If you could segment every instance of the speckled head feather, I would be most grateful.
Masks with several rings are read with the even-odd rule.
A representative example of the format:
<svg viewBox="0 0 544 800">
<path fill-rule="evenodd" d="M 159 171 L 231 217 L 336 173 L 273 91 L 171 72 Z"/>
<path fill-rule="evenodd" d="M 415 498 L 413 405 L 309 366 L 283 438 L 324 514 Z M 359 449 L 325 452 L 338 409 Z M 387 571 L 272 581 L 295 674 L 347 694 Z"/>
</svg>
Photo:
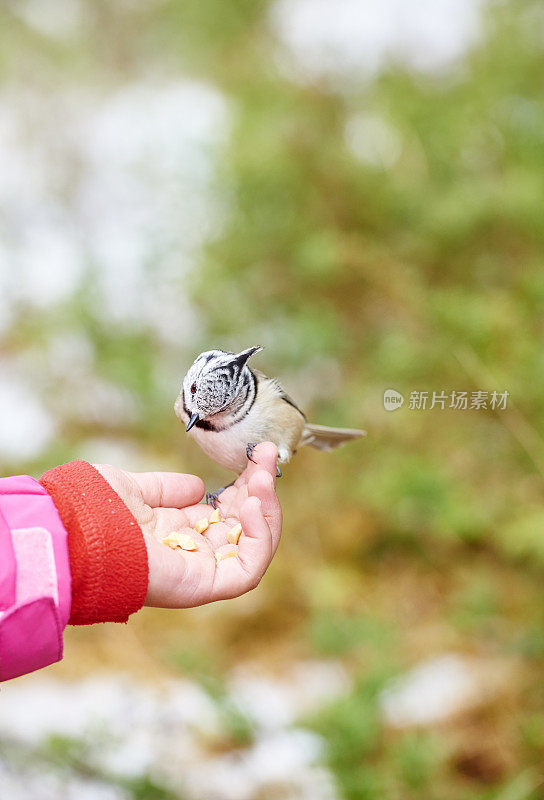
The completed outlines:
<svg viewBox="0 0 544 800">
<path fill-rule="evenodd" d="M 234 413 L 248 399 L 254 383 L 253 375 L 247 366 L 248 359 L 263 348 L 256 345 L 237 354 L 218 350 L 207 351 L 200 354 L 189 369 L 183 381 L 183 401 L 187 415 L 191 418 L 196 414 L 199 422 L 205 420 L 229 409 Z"/>
</svg>

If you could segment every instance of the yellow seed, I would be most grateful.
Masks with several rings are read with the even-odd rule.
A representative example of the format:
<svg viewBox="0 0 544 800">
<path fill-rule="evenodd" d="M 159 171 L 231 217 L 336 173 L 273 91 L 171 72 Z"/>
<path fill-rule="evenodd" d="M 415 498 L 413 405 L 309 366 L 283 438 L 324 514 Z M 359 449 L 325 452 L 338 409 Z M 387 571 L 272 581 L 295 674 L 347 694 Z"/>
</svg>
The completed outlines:
<svg viewBox="0 0 544 800">
<path fill-rule="evenodd" d="M 179 534 L 179 545 L 181 549 L 189 551 L 193 551 L 197 549 L 197 545 L 193 538 L 187 534 Z"/>
<path fill-rule="evenodd" d="M 242 527 L 240 523 L 238 523 L 228 531 L 227 535 L 227 539 L 228 543 L 237 545 L 241 535 L 242 531 Z"/>
<path fill-rule="evenodd" d="M 170 539 L 174 541 L 177 541 L 182 534 L 183 533 L 179 530 L 172 530 L 168 535 L 166 538 Z"/>
<path fill-rule="evenodd" d="M 224 520 L 221 515 L 220 511 L 217 507 L 212 513 L 209 518 L 209 524 L 214 523 L 223 522 Z"/>
<path fill-rule="evenodd" d="M 216 558 L 217 562 L 218 562 L 227 558 L 232 557 L 237 557 L 237 553 L 234 551 L 226 551 L 228 552 L 216 553 Z"/>
<path fill-rule="evenodd" d="M 175 549 L 178 545 L 177 541 L 168 537 L 166 537 L 161 540 L 163 544 L 169 546 L 173 549 Z"/>
<path fill-rule="evenodd" d="M 164 545 L 170 546 L 173 550 L 179 545 L 178 536 L 177 532 L 172 532 L 166 537 L 161 540 Z"/>
<path fill-rule="evenodd" d="M 172 531 L 168 536 L 162 539 L 162 543 L 169 546 L 173 549 L 179 547 L 184 550 L 194 551 L 199 547 L 191 536 L 178 531 Z"/>
<path fill-rule="evenodd" d="M 203 518 L 196 523 L 194 527 L 195 527 L 195 531 L 200 534 L 204 533 L 207 529 L 209 525 L 209 522 L 207 518 Z"/>
</svg>

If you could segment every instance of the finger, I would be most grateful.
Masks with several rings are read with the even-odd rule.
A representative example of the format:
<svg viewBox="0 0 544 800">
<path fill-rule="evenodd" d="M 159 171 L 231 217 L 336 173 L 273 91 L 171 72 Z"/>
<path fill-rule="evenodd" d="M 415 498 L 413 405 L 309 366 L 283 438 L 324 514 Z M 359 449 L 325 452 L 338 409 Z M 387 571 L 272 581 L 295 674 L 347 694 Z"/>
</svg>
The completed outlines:
<svg viewBox="0 0 544 800">
<path fill-rule="evenodd" d="M 280 540 L 282 524 L 282 512 L 278 497 L 275 492 L 274 480 L 270 473 L 263 470 L 259 470 L 250 477 L 248 484 L 248 490 L 249 496 L 255 496 L 260 500 L 263 514 L 271 532 L 273 552 L 275 553 Z"/>
<path fill-rule="evenodd" d="M 232 512 L 236 513 L 237 510 L 248 496 L 247 491 L 247 486 L 245 472 L 238 479 L 235 485 L 228 488 L 221 492 L 217 498 L 217 506 L 224 517 L 229 516 Z"/>
<path fill-rule="evenodd" d="M 268 524 L 264 516 L 259 498 L 250 496 L 244 503 L 240 511 L 240 520 L 243 532 L 239 542 L 239 560 L 249 579 L 249 588 L 254 588 L 258 583 L 271 562 L 273 551 L 272 535 Z"/>
<path fill-rule="evenodd" d="M 253 461 L 248 460 L 248 464 L 244 472 L 236 482 L 236 486 L 241 485 L 249 480 L 254 473 L 261 469 L 265 470 L 273 477 L 275 485 L 276 471 L 276 467 L 278 456 L 278 449 L 276 445 L 271 442 L 262 442 L 257 445 L 253 451 L 252 457 Z"/>
<path fill-rule="evenodd" d="M 144 472 L 140 473 L 129 473 L 139 486 L 145 503 L 153 508 L 160 507 L 175 508 L 179 509 L 191 504 L 197 503 L 202 499 L 205 489 L 203 481 L 199 477 L 189 474 L 165 472 Z"/>
<path fill-rule="evenodd" d="M 272 539 L 270 530 L 262 512 L 260 501 L 255 496 L 246 500 L 241 510 L 240 516 L 243 532 L 238 544 L 237 551 L 238 558 L 224 558 L 218 561 L 214 583 L 214 599 L 226 599 L 236 597 L 241 595 L 257 586 L 269 565 L 272 558 Z M 221 547 L 220 552 L 229 550 L 229 547 Z M 231 544 L 230 548 L 236 550 Z"/>
</svg>

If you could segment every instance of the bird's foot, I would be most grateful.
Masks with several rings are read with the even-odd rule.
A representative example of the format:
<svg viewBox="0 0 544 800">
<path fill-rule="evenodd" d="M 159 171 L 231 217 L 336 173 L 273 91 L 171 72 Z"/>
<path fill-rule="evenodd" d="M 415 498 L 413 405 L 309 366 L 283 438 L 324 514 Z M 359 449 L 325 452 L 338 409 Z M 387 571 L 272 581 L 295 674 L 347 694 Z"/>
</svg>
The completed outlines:
<svg viewBox="0 0 544 800">
<path fill-rule="evenodd" d="M 255 442 L 253 443 L 248 443 L 246 447 L 246 454 L 248 459 L 254 463 L 257 463 L 253 457 L 252 458 L 255 447 L 260 443 Z M 282 472 L 278 464 L 276 464 L 276 477 L 282 477 Z"/>
<path fill-rule="evenodd" d="M 256 442 L 252 442 L 254 443 L 248 443 L 246 447 L 246 454 L 248 459 L 254 463 L 257 463 L 253 457 L 252 458 L 255 447 L 260 443 Z"/>
<path fill-rule="evenodd" d="M 234 480 L 232 482 L 223 487 L 222 487 L 217 490 L 213 492 L 207 492 L 205 496 L 205 502 L 211 505 L 215 509 L 217 508 L 218 498 L 220 494 L 228 488 L 234 485 Z"/>
</svg>

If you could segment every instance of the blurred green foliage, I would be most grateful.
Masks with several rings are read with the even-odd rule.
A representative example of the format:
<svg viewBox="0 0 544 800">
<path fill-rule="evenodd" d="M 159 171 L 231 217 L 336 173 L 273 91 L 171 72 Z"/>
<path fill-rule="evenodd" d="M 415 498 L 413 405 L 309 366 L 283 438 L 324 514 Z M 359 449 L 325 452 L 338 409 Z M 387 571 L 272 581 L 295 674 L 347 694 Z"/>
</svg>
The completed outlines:
<svg viewBox="0 0 544 800">
<path fill-rule="evenodd" d="M 378 800 L 383 797 L 406 798 L 427 796 L 448 797 L 447 785 L 439 790 L 436 783 L 440 771 L 447 759 L 447 754 L 437 735 L 424 732 L 410 732 L 401 737 L 386 737 L 383 732 L 377 703 L 378 691 L 385 685 L 388 675 L 386 670 L 378 675 L 372 675 L 354 689 L 351 695 L 320 714 L 312 725 L 331 742 L 328 754 L 329 763 L 339 777 L 342 796 L 355 800 Z"/>
<path fill-rule="evenodd" d="M 160 612 L 138 615 L 151 652 L 161 667 L 196 675 L 221 696 L 221 679 L 198 658 L 199 648 L 221 663 L 250 655 L 274 662 L 274 652 L 343 658 L 359 678 L 353 693 L 308 722 L 327 739 L 328 758 L 345 800 L 469 799 L 524 800 L 543 797 L 539 774 L 544 754 L 542 674 L 544 667 L 543 545 L 544 409 L 544 183 L 543 8 L 539 0 L 515 0 L 493 4 L 486 14 L 483 37 L 451 75 L 422 76 L 391 64 L 371 82 L 353 81 L 343 92 L 334 83 L 294 81 L 279 67 L 265 0 L 170 0 L 160 5 L 88 3 L 86 37 L 74 43 L 51 43 L 25 28 L 7 6 L 0 11 L 0 66 L 5 79 L 25 79 L 24 54 L 41 62 L 43 82 L 64 80 L 104 83 L 127 80 L 151 60 L 170 74 L 187 74 L 218 86 L 229 100 L 233 127 L 217 162 L 218 188 L 225 217 L 190 277 L 190 291 L 203 328 L 199 348 L 267 345 L 255 365 L 283 378 L 294 397 L 308 395 L 312 420 L 367 428 L 368 438 L 336 454 L 300 453 L 279 486 L 285 512 L 285 540 L 256 600 L 241 614 L 239 605 L 216 611 L 216 618 L 197 616 L 156 624 Z M 136 443 L 150 467 L 196 470 L 214 485 L 224 476 L 183 438 L 170 409 L 182 374 L 195 353 L 159 341 L 152 332 L 103 320 L 90 269 L 78 294 L 53 310 L 20 312 L 1 346 L 6 354 L 40 351 L 51 336 L 78 330 L 92 343 L 96 373 L 129 391 L 136 404 L 135 417 L 113 423 L 84 424 L 66 413 L 55 446 L 34 462 L 9 465 L 36 473 L 80 453 L 85 437 L 98 434 Z M 518 660 L 512 701 L 493 711 L 492 730 L 509 754 L 489 765 L 479 748 L 492 726 L 485 712 L 432 731 L 386 732 L 379 716 L 376 696 L 388 677 L 419 658 L 447 648 Z M 508 390 L 508 411 L 409 410 L 383 411 L 383 391 L 392 386 L 408 398 L 411 391 Z M 350 148 L 346 125 L 361 115 L 372 115 L 393 131 L 399 152 L 386 163 L 366 163 Z M 233 715 L 232 741 L 248 741 L 252 734 L 243 718 Z M 180 650 L 177 636 L 194 636 L 195 657 Z M 52 406 L 61 387 L 45 381 L 44 394 Z M 180 297 L 187 293 L 186 276 L 174 286 Z M 144 787 L 135 797 L 157 797 Z"/>
</svg>

